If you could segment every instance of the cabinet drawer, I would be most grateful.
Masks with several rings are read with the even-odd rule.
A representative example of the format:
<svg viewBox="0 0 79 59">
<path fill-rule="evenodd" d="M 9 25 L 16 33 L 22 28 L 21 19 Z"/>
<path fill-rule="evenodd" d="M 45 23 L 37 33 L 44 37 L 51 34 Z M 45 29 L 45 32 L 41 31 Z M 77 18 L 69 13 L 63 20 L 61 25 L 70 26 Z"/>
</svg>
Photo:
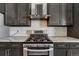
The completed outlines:
<svg viewBox="0 0 79 59">
<path fill-rule="evenodd" d="M 22 44 L 18 43 L 0 43 L 0 47 L 5 47 L 9 48 L 10 47 L 22 47 Z"/>
<path fill-rule="evenodd" d="M 9 45 L 1 44 L 0 43 L 0 47 L 5 47 Z"/>
<path fill-rule="evenodd" d="M 11 44 L 10 47 L 21 47 L 21 45 L 17 44 Z"/>
<path fill-rule="evenodd" d="M 18 43 L 10 43 L 9 47 L 22 47 L 22 44 Z"/>
<path fill-rule="evenodd" d="M 0 47 L 7 47 L 11 44 L 8 43 L 0 43 Z"/>
<path fill-rule="evenodd" d="M 79 43 L 71 43 L 70 46 L 70 48 L 79 48 Z"/>
<path fill-rule="evenodd" d="M 54 46 L 54 48 L 67 48 L 67 44 L 65 43 L 55 43 Z"/>
</svg>

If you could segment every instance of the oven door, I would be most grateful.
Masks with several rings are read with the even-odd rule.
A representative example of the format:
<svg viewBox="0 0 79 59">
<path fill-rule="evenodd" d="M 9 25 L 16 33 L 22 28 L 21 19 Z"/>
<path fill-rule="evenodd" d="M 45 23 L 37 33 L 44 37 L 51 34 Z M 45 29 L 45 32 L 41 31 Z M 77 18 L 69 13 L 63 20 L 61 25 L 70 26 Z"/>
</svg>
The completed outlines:
<svg viewBox="0 0 79 59">
<path fill-rule="evenodd" d="M 45 49 L 31 49 L 25 48 L 23 49 L 24 51 L 23 55 L 24 53 L 24 56 L 53 56 L 53 48 Z"/>
</svg>

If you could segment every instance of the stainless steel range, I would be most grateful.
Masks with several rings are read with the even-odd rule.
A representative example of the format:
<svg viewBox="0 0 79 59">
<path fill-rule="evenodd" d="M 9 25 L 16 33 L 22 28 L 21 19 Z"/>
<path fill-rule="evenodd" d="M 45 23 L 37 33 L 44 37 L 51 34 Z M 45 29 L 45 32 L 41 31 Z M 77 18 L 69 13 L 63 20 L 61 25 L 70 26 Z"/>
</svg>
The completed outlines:
<svg viewBox="0 0 79 59">
<path fill-rule="evenodd" d="M 25 41 L 25 44 L 23 44 L 24 50 L 24 55 L 31 56 L 53 56 L 53 42 L 49 39 L 47 34 L 31 34 L 29 38 Z"/>
<path fill-rule="evenodd" d="M 47 34 L 32 34 L 31 33 L 30 38 L 27 39 L 26 42 L 33 43 L 51 43 L 53 42 L 49 39 Z"/>
</svg>

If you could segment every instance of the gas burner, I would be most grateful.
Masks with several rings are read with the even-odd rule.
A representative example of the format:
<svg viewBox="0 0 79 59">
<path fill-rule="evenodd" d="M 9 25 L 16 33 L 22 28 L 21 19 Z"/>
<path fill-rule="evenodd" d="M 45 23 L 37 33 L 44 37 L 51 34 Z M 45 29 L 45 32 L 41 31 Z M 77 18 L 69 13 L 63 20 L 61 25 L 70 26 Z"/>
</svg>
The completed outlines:
<svg viewBox="0 0 79 59">
<path fill-rule="evenodd" d="M 52 42 L 48 37 L 48 35 L 46 34 L 31 34 L 29 39 L 26 40 L 26 42 L 40 42 L 38 43 L 43 42 L 41 43 L 45 42 L 49 42 L 47 43 Z"/>
</svg>

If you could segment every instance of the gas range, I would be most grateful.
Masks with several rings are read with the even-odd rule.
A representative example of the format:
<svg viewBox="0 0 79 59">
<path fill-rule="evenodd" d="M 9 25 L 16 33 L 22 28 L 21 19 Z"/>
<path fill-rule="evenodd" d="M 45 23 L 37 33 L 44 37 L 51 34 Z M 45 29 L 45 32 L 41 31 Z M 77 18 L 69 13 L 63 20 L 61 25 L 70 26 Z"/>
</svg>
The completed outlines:
<svg viewBox="0 0 79 59">
<path fill-rule="evenodd" d="M 30 36 L 26 41 L 26 42 L 33 43 L 51 43 L 53 42 L 49 39 L 47 34 L 31 34 Z"/>
<path fill-rule="evenodd" d="M 53 42 L 49 39 L 47 34 L 31 34 L 29 38 L 24 42 L 27 42 L 23 44 L 23 49 L 24 53 L 27 53 L 25 54 L 23 55 L 34 56 L 50 56 L 48 55 L 52 56 L 53 54 Z"/>
</svg>

